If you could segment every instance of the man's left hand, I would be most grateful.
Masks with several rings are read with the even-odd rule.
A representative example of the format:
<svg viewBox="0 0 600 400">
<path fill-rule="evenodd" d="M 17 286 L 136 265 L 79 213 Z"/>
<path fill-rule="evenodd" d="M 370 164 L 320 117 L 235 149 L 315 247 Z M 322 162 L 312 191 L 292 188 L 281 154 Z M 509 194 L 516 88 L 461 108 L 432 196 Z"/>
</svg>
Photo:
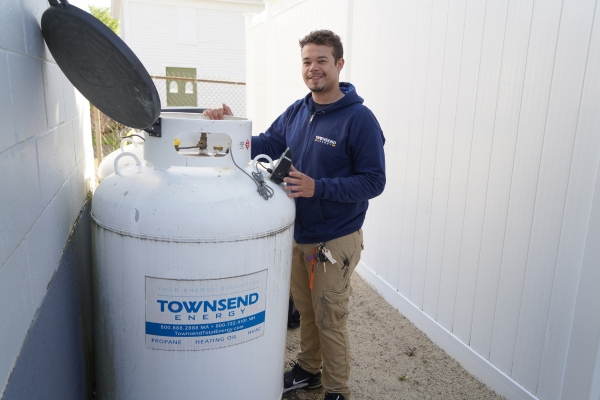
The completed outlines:
<svg viewBox="0 0 600 400">
<path fill-rule="evenodd" d="M 310 177 L 300 172 L 292 165 L 290 169 L 289 176 L 284 178 L 286 185 L 284 188 L 288 191 L 288 197 L 313 197 L 315 190 L 315 181 Z"/>
</svg>

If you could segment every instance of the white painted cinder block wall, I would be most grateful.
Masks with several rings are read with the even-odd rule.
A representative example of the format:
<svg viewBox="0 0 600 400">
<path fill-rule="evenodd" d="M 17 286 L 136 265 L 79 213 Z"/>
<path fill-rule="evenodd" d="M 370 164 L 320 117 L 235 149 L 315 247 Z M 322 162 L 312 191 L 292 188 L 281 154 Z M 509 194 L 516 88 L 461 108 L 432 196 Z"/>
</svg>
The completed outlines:
<svg viewBox="0 0 600 400">
<path fill-rule="evenodd" d="M 41 15 L 48 6 L 47 0 L 4 0 L 0 9 L 0 303 L 0 393 L 3 392 L 28 330 L 46 293 L 47 287 L 55 271 L 70 233 L 93 184 L 94 173 L 89 114 L 89 103 L 74 89 L 53 60 L 44 43 L 40 28 Z"/>
<path fill-rule="evenodd" d="M 388 182 L 385 192 L 371 202 L 365 225 L 365 251 L 357 271 L 442 348 L 486 384 L 509 399 L 598 399 L 600 395 L 600 281 L 598 164 L 600 157 L 600 5 L 597 0 L 508 1 L 458 0 L 270 0 L 265 13 L 247 20 L 248 118 L 252 119 L 254 134 L 263 131 L 293 101 L 307 94 L 301 78 L 298 39 L 314 29 L 331 29 L 342 36 L 346 61 L 341 80 L 350 80 L 381 123 L 387 141 L 385 146 Z"/>
</svg>

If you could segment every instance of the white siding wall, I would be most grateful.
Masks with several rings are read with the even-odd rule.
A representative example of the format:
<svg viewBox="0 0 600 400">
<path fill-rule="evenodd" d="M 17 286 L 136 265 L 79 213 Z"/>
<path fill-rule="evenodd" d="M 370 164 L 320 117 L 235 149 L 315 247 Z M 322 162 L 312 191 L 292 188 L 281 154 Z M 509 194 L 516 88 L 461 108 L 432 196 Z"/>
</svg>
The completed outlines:
<svg viewBox="0 0 600 400">
<path fill-rule="evenodd" d="M 48 6 L 47 0 L 7 0 L 0 6 L 0 127 L 0 289 L 0 394 L 0 398 L 30 326 L 46 293 L 47 287 L 57 267 L 66 242 L 93 183 L 94 170 L 89 115 L 89 104 L 73 87 L 64 76 L 45 47 L 39 25 L 41 15 Z"/>
<path fill-rule="evenodd" d="M 262 131 L 293 101 L 307 93 L 301 78 L 297 40 L 313 29 L 328 28 L 339 34 L 344 42 L 347 62 L 343 78 L 351 81 L 378 118 L 386 136 L 387 187 L 384 194 L 372 201 L 365 226 L 366 249 L 358 271 L 437 343 L 483 381 L 507 398 L 574 399 L 597 399 L 600 392 L 600 321 L 595 310 L 600 302 L 598 211 L 598 165 L 600 157 L 600 9 L 597 0 L 496 0 L 351 0 L 347 1 L 284 0 L 268 5 L 266 12 L 247 21 L 248 81 L 248 116 L 254 121 L 254 133 Z"/>
<path fill-rule="evenodd" d="M 237 81 L 245 81 L 245 12 L 260 12 L 265 8 L 261 5 L 211 1 L 167 0 L 132 1 L 123 0 L 121 18 L 122 38 L 140 59 L 149 72 L 154 75 L 164 75 L 167 67 L 195 68 L 197 78 Z M 217 91 L 216 95 L 208 93 L 202 85 L 199 89 L 199 107 L 213 107 L 219 104 L 219 91 L 212 85 L 208 90 Z M 221 90 L 231 92 L 245 103 L 244 85 Z M 160 81 L 157 87 L 160 93 L 166 93 L 164 81 Z M 207 98 L 211 99 L 213 104 L 204 104 Z M 246 110 L 233 110 L 242 113 Z"/>
</svg>

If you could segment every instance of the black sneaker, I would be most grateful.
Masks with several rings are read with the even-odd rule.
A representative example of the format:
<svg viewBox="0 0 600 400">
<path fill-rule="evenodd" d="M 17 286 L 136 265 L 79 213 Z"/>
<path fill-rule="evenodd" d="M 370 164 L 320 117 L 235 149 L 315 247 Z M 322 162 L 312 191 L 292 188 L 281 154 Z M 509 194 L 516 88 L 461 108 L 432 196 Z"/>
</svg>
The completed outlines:
<svg viewBox="0 0 600 400">
<path fill-rule="evenodd" d="M 344 396 L 338 393 L 328 393 L 325 397 L 325 399 L 323 400 L 343 400 L 345 399 Z"/>
<path fill-rule="evenodd" d="M 311 374 L 306 371 L 295 362 L 291 370 L 284 373 L 284 384 L 283 393 L 293 390 L 302 388 L 308 390 L 316 389 L 321 387 L 321 374 L 320 370 L 317 374 Z"/>
</svg>

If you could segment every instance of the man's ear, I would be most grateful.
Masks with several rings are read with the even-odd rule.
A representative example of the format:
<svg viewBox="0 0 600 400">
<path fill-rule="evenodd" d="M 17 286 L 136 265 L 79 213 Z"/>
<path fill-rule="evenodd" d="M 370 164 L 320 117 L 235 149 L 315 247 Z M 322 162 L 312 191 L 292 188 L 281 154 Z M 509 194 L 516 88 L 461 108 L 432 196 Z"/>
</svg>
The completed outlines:
<svg viewBox="0 0 600 400">
<path fill-rule="evenodd" d="M 338 72 L 341 72 L 345 63 L 345 60 L 342 58 L 340 58 L 337 62 L 336 66 L 338 70 Z"/>
</svg>

